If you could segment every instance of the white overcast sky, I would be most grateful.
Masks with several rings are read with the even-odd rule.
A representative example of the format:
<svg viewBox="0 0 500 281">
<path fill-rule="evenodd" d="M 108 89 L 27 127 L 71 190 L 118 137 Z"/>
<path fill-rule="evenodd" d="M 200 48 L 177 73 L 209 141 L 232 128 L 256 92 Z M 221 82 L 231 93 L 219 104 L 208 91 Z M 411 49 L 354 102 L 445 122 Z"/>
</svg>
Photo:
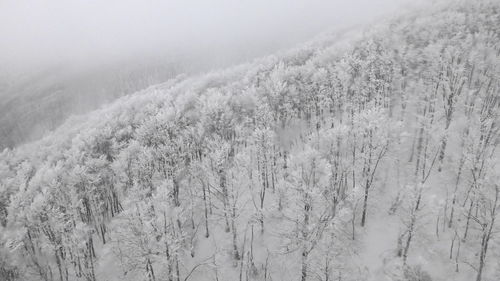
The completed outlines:
<svg viewBox="0 0 500 281">
<path fill-rule="evenodd" d="M 337 28 L 370 21 L 385 14 L 396 14 L 415 0 L 231 0 L 166 0 L 162 1 L 138 0 L 0 0 L 0 65 L 25 68 L 54 63 L 65 63 L 70 64 L 87 63 L 96 64 L 108 60 L 136 58 L 159 55 L 165 56 L 188 55 L 197 52 L 216 55 L 253 53 L 260 55 L 259 50 L 270 51 L 281 48 L 285 48 L 306 40 L 323 30 Z"/>
</svg>

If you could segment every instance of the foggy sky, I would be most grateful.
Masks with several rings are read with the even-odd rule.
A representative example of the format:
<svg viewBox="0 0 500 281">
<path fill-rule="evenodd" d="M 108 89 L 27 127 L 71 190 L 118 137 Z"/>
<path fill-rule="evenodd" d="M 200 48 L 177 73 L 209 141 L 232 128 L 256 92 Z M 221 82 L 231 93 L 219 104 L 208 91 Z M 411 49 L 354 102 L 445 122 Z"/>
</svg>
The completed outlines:
<svg viewBox="0 0 500 281">
<path fill-rule="evenodd" d="M 0 72 L 42 68 L 47 65 L 60 64 L 76 67 L 88 65 L 92 66 L 132 58 L 139 59 L 160 56 L 176 57 L 200 54 L 219 57 L 258 56 L 299 43 L 326 29 L 339 28 L 370 21 L 385 14 L 393 14 L 414 1 L 410 0 L 234 0 L 168 0 L 164 1 L 142 0 L 52 0 L 48 1 L 26 0 L 0 0 Z"/>
</svg>

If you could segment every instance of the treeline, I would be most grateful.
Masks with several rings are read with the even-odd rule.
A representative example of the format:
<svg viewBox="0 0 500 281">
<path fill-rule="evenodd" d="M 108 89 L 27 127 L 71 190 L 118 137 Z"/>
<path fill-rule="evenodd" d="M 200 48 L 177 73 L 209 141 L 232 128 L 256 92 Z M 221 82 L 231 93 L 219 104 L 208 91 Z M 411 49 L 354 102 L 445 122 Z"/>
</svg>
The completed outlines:
<svg viewBox="0 0 500 281">
<path fill-rule="evenodd" d="M 500 275 L 495 237 L 500 228 L 497 219 L 500 185 L 498 144 L 500 140 L 500 5 L 494 1 L 461 2 L 430 13 L 400 20 L 374 30 L 346 46 L 318 44 L 222 72 L 168 83 L 119 100 L 109 107 L 87 116 L 87 120 L 71 120 L 45 139 L 0 154 L 0 280 L 88 281 L 107 280 L 365 280 L 381 273 L 402 280 L 460 280 L 489 280 Z M 370 272 L 362 259 L 372 217 L 398 221 L 398 233 L 379 273 Z M 438 273 L 421 262 L 421 257 L 443 266 Z"/>
</svg>

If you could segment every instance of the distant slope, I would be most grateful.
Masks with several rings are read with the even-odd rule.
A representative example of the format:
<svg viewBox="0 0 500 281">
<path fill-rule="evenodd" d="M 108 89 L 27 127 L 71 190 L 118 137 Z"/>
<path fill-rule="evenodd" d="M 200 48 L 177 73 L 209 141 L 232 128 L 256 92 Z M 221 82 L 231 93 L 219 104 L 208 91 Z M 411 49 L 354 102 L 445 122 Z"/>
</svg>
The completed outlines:
<svg viewBox="0 0 500 281">
<path fill-rule="evenodd" d="M 110 63 L 93 68 L 60 66 L 51 67 L 39 72 L 35 70 L 25 75 L 19 74 L 13 77 L 9 74 L 0 75 L 0 99 L 0 149 L 7 147 L 12 148 L 20 144 L 40 139 L 44 135 L 58 127 L 70 116 L 74 114 L 83 114 L 96 109 L 120 97 L 172 78 L 179 74 L 193 72 L 202 66 L 184 60 L 183 64 L 160 60 L 156 62 L 122 62 Z"/>
<path fill-rule="evenodd" d="M 497 280 L 500 275 L 499 253 L 500 169 L 500 3 L 496 1 L 448 1 L 431 11 L 409 15 L 363 32 L 332 35 L 290 51 L 222 71 L 189 78 L 180 77 L 120 99 L 105 108 L 71 119 L 43 139 L 0 153 L 0 280 L 222 280 Z"/>
</svg>

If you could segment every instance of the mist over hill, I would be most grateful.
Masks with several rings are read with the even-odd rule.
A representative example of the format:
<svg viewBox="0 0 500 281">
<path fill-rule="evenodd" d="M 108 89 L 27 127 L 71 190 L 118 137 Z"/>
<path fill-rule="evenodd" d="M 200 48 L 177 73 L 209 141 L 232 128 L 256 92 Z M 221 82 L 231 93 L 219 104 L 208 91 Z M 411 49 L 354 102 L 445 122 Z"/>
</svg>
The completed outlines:
<svg viewBox="0 0 500 281">
<path fill-rule="evenodd" d="M 396 12 L 415 1 L 399 0 L 387 0 L 321 1 L 288 0 L 264 1 L 243 1 L 237 5 L 230 0 L 217 0 L 210 4 L 205 1 L 161 1 L 145 4 L 141 1 L 131 0 L 112 1 L 54 0 L 47 3 L 29 0 L 25 1 L 1 1 L 0 6 L 0 150 L 38 139 L 59 126 L 71 115 L 85 113 L 95 109 L 119 97 L 184 74 L 191 75 L 233 65 L 289 48 L 313 37 L 326 29 L 340 29 L 355 25 L 365 24 L 379 17 Z"/>
</svg>

